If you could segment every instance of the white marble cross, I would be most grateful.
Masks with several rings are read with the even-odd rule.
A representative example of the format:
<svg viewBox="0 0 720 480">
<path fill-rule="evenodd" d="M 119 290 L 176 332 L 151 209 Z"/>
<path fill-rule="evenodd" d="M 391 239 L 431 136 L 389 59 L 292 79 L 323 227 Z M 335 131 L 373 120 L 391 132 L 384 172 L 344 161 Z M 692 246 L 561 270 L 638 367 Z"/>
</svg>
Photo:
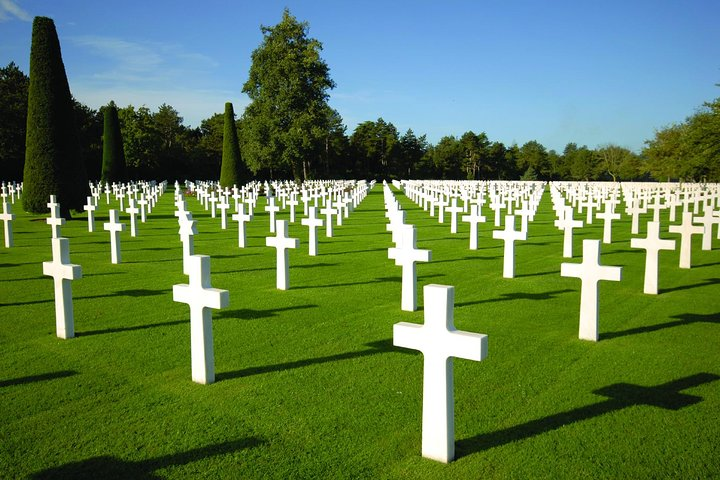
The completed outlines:
<svg viewBox="0 0 720 480">
<path fill-rule="evenodd" d="M 252 214 L 245 214 L 245 204 L 241 202 L 238 206 L 238 211 L 231 216 L 232 220 L 238 222 L 238 244 L 239 248 L 245 248 L 246 244 L 246 232 L 245 223 L 251 221 L 253 217 Z"/>
<path fill-rule="evenodd" d="M 217 207 L 221 212 L 221 229 L 223 230 L 227 229 L 227 212 L 230 207 L 227 197 L 221 194 L 220 200 Z"/>
<path fill-rule="evenodd" d="M 125 230 L 125 224 L 119 222 L 119 217 L 118 210 L 110 209 L 109 212 L 109 222 L 104 223 L 104 230 L 109 231 L 110 232 L 111 248 L 111 263 L 116 264 L 121 263 L 121 255 L 120 232 Z"/>
<path fill-rule="evenodd" d="M 15 218 L 15 216 L 12 212 L 11 204 L 7 203 L 7 201 L 3 201 L 3 212 L 0 216 L 0 221 L 4 221 L 4 242 L 5 248 L 9 248 L 13 246 L 13 237 L 12 222 Z"/>
<path fill-rule="evenodd" d="M 212 329 L 212 313 L 210 309 L 220 309 L 229 306 L 229 291 L 211 287 L 210 274 L 210 257 L 206 255 L 191 255 L 188 259 L 188 268 L 189 284 L 179 284 L 173 286 L 173 301 L 190 305 L 191 342 L 192 380 L 197 383 L 204 384 L 213 383 L 215 379 L 213 338 Z"/>
<path fill-rule="evenodd" d="M 455 451 L 454 438 L 454 404 L 453 357 L 477 361 L 487 358 L 488 346 L 487 335 L 455 330 L 453 318 L 454 296 L 454 286 L 432 285 L 424 286 L 424 325 L 402 322 L 393 325 L 393 344 L 400 347 L 420 350 L 423 355 L 422 457 L 446 463 L 453 460 Z"/>
<path fill-rule="evenodd" d="M 626 212 L 632 216 L 631 231 L 632 234 L 639 234 L 639 215 L 645 213 L 647 209 L 640 206 L 640 198 L 635 198 L 631 204 L 626 208 Z"/>
<path fill-rule="evenodd" d="M 317 256 L 317 247 L 318 243 L 316 229 L 323 226 L 323 220 L 316 216 L 317 207 L 309 207 L 309 213 L 308 217 L 301 220 L 301 224 L 309 228 L 309 256 Z"/>
<path fill-rule="evenodd" d="M 210 196 L 209 198 L 211 214 L 211 218 L 216 218 L 216 205 L 218 202 L 218 197 L 215 191 L 213 191 Z"/>
<path fill-rule="evenodd" d="M 320 213 L 326 216 L 325 224 L 326 228 L 326 237 L 333 237 L 333 223 L 332 219 L 333 215 L 337 214 L 339 212 L 333 207 L 331 199 L 328 199 L 325 207 L 320 210 Z"/>
<path fill-rule="evenodd" d="M 87 211 L 88 219 L 88 232 L 94 232 L 94 212 L 96 209 L 92 196 L 87 196 L 87 204 L 82 208 Z"/>
<path fill-rule="evenodd" d="M 46 223 L 51 226 L 52 238 L 60 238 L 61 232 L 60 233 L 61 226 L 65 224 L 65 218 L 60 217 L 59 204 L 55 200 L 55 195 L 51 195 L 51 201 L 47 205 L 50 210 L 50 217 L 46 219 Z"/>
<path fill-rule="evenodd" d="M 290 223 L 295 223 L 296 217 L 296 208 L 298 204 L 299 206 L 299 202 L 297 199 L 297 193 L 293 192 L 291 195 L 290 200 L 287 201 L 287 205 L 289 205 L 290 215 Z"/>
<path fill-rule="evenodd" d="M 599 280 L 621 281 L 622 267 L 600 265 L 600 240 L 584 239 L 583 244 L 583 262 L 579 264 L 571 263 L 561 263 L 561 277 L 576 277 L 581 279 L 581 296 L 580 311 L 579 338 L 584 340 L 599 341 L 599 328 L 598 312 L 599 308 L 598 295 L 598 284 Z"/>
<path fill-rule="evenodd" d="M 276 213 L 280 211 L 280 207 L 275 205 L 275 197 L 270 197 L 267 199 L 268 205 L 263 209 L 269 213 L 270 225 L 270 233 L 275 233 L 276 223 Z"/>
<path fill-rule="evenodd" d="M 52 243 L 53 261 L 49 262 L 43 262 L 43 275 L 52 276 L 54 280 L 56 331 L 57 337 L 65 339 L 74 338 L 74 313 L 73 309 L 71 281 L 82 277 L 82 270 L 80 265 L 71 264 L 69 257 L 69 240 L 66 238 L 52 238 Z"/>
<path fill-rule="evenodd" d="M 606 202 L 604 211 L 596 214 L 596 217 L 604 221 L 603 228 L 603 243 L 610 244 L 612 240 L 612 221 L 617 220 L 621 217 L 619 213 L 615 213 L 612 206 L 612 202 Z"/>
<path fill-rule="evenodd" d="M 479 206 L 476 204 L 472 204 L 470 207 L 470 215 L 462 215 L 462 221 L 465 222 L 470 223 L 470 231 L 469 250 L 477 250 L 478 238 L 478 223 L 486 222 L 486 217 L 479 214 Z"/>
<path fill-rule="evenodd" d="M 450 206 L 445 209 L 450 213 L 451 225 L 451 233 L 457 233 L 458 219 L 458 213 L 463 212 L 463 208 L 457 205 L 457 198 L 453 197 L 450 202 Z"/>
<path fill-rule="evenodd" d="M 573 219 L 573 208 L 568 206 L 562 210 L 562 218 L 554 222 L 554 225 L 564 231 L 563 253 L 563 257 L 568 258 L 573 258 L 573 229 L 583 227 L 583 221 Z"/>
<path fill-rule="evenodd" d="M 134 199 L 130 197 L 129 206 L 125 210 L 126 213 L 130 214 L 130 231 L 131 237 L 137 237 L 137 214 L 139 213 L 139 209 L 137 207 Z"/>
<path fill-rule="evenodd" d="M 194 235 L 198 233 L 196 226 L 197 222 L 192 219 L 192 213 L 188 211 L 184 211 L 178 218 L 180 239 L 183 245 L 183 270 L 184 274 L 189 275 L 188 270 L 189 266 L 188 261 L 189 257 L 194 254 Z"/>
<path fill-rule="evenodd" d="M 713 210 L 711 206 L 705 204 L 704 209 L 703 216 L 694 217 L 693 221 L 703 225 L 702 242 L 702 250 L 707 251 L 712 250 L 712 228 L 714 224 L 720 222 L 720 218 L 714 216 Z"/>
<path fill-rule="evenodd" d="M 403 225 L 401 232 L 400 247 L 388 248 L 388 257 L 395 260 L 395 264 L 402 267 L 402 276 L 401 309 L 404 311 L 415 311 L 417 308 L 417 285 L 416 262 L 429 262 L 431 259 L 431 250 L 416 249 L 416 231 L 414 225 Z"/>
<path fill-rule="evenodd" d="M 692 235 L 695 234 L 701 234 L 705 231 L 703 226 L 697 226 L 692 224 L 693 214 L 690 212 L 683 212 L 682 218 L 683 218 L 681 225 L 673 225 L 669 226 L 669 232 L 673 233 L 677 233 L 681 234 L 680 249 L 679 268 L 690 269 L 691 265 Z"/>
<path fill-rule="evenodd" d="M 140 198 L 137 202 L 138 207 L 139 205 L 141 218 L 141 223 L 146 223 L 146 219 L 147 211 L 146 206 L 148 205 L 148 201 L 145 196 L 145 194 L 141 194 Z"/>
<path fill-rule="evenodd" d="M 659 235 L 660 231 L 660 222 L 652 221 L 647 223 L 647 234 L 646 238 L 631 238 L 631 248 L 640 248 L 646 250 L 646 256 L 644 280 L 644 294 L 658 294 L 658 256 L 660 250 L 675 250 L 676 243 L 675 240 L 662 240 Z"/>
<path fill-rule="evenodd" d="M 506 215 L 505 220 L 505 230 L 493 230 L 493 239 L 500 239 L 504 240 L 504 251 L 503 274 L 503 278 L 514 278 L 515 263 L 514 246 L 514 242 L 517 240 L 527 240 L 527 232 L 515 230 L 515 223 L 513 215 Z"/>
<path fill-rule="evenodd" d="M 266 237 L 266 246 L 270 246 L 276 248 L 276 288 L 282 290 L 289 290 L 289 253 L 288 249 L 295 249 L 299 247 L 299 239 L 288 237 L 288 220 L 276 220 L 276 229 L 277 233 L 275 237 Z"/>
</svg>

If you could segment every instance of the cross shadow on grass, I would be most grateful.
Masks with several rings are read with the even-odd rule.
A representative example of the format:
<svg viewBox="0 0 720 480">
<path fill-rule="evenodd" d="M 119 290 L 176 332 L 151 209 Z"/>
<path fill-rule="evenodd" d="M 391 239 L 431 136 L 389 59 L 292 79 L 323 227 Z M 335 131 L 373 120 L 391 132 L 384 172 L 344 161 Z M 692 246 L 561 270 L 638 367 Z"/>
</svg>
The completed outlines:
<svg viewBox="0 0 720 480">
<path fill-rule="evenodd" d="M 141 297 L 159 295 L 171 293 L 171 290 L 161 290 L 139 289 L 128 289 L 106 294 L 80 297 L 74 297 L 74 300 L 81 300 L 116 297 L 118 296 Z M 54 299 L 45 299 L 43 300 L 39 300 L 24 302 L 20 302 L 0 304 L 0 307 L 7 306 L 14 306 L 31 305 L 45 303 L 50 303 L 54 302 Z M 42 277 L 46 279 L 50 277 Z"/>
<path fill-rule="evenodd" d="M 187 464 L 210 457 L 231 454 L 238 451 L 263 445 L 264 441 L 256 437 L 230 441 L 211 445 L 192 450 L 141 461 L 129 461 L 106 455 L 70 463 L 38 472 L 28 478 L 36 480 L 63 479 L 83 480 L 108 479 L 120 479 L 151 480 L 165 478 L 155 474 L 154 471 L 173 466 Z"/>
<path fill-rule="evenodd" d="M 536 293 L 515 292 L 502 294 L 500 298 L 494 298 L 467 302 L 463 302 L 455 304 L 456 307 L 470 306 L 479 304 L 505 301 L 522 300 L 548 300 L 556 298 L 559 295 L 565 293 L 573 292 L 576 290 L 566 289 Z"/>
<path fill-rule="evenodd" d="M 68 370 L 64 370 L 62 371 L 52 372 L 6 380 L 0 380 L 0 388 L 4 387 L 20 385 L 63 378 L 73 376 L 78 374 L 78 371 Z"/>
<path fill-rule="evenodd" d="M 720 283 L 720 278 L 709 278 L 695 284 L 686 285 L 682 285 L 675 287 L 668 288 L 659 290 L 659 294 L 663 294 L 671 292 L 684 290 L 703 287 L 713 285 Z"/>
<path fill-rule="evenodd" d="M 713 323 L 720 324 L 720 313 L 716 313 L 704 315 L 700 314 L 687 313 L 673 316 L 670 318 L 677 318 L 678 320 L 653 325 L 649 325 L 616 332 L 606 332 L 600 334 L 600 339 L 605 340 L 620 337 L 638 334 L 654 332 L 660 330 L 697 323 Z"/>
<path fill-rule="evenodd" d="M 142 330 L 167 326 L 172 326 L 184 324 L 188 324 L 189 320 L 178 320 L 174 321 L 164 322 L 159 323 L 138 325 L 125 327 L 120 327 L 97 330 L 93 330 L 82 332 L 75 332 L 76 337 L 80 337 L 107 334 L 124 332 Z"/>
<path fill-rule="evenodd" d="M 391 338 L 365 344 L 369 348 L 357 351 L 341 353 L 322 357 L 298 360 L 289 362 L 269 365 L 250 367 L 234 371 L 221 373 L 217 373 L 216 378 L 219 380 L 227 380 L 267 373 L 277 372 L 314 365 L 359 358 L 385 353 L 393 352 L 407 354 L 414 354 L 412 352 L 393 346 Z"/>
<path fill-rule="evenodd" d="M 675 411 L 702 401 L 702 397 L 681 393 L 684 390 L 719 380 L 720 376 L 710 373 L 700 373 L 655 386 L 648 387 L 624 383 L 613 384 L 593 391 L 593 393 L 607 398 L 606 400 L 534 420 L 493 432 L 484 433 L 458 441 L 456 445 L 458 458 L 549 432 L 570 424 L 586 420 L 634 406 L 650 406 Z"/>
<path fill-rule="evenodd" d="M 227 319 L 252 320 L 262 318 L 268 318 L 277 316 L 279 312 L 298 310 L 304 309 L 317 308 L 319 305 L 302 305 L 269 309 L 249 309 L 221 310 L 213 314 L 216 319 Z"/>
</svg>

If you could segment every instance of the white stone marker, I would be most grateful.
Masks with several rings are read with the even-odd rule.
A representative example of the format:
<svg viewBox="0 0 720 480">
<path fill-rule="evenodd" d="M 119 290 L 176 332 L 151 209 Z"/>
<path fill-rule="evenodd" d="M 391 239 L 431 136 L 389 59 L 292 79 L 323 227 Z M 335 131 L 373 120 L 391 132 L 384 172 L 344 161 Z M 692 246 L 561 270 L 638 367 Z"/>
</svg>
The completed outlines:
<svg viewBox="0 0 720 480">
<path fill-rule="evenodd" d="M 134 198 L 130 198 L 129 202 L 129 206 L 125 210 L 126 213 L 130 214 L 130 231 L 131 237 L 137 237 L 137 214 L 139 213 L 139 209 L 136 206 Z"/>
<path fill-rule="evenodd" d="M 579 338 L 584 340 L 599 341 L 599 329 L 598 312 L 599 308 L 598 295 L 598 284 L 599 280 L 621 281 L 622 267 L 600 265 L 600 240 L 584 239 L 583 244 L 583 260 L 582 264 L 566 263 L 561 263 L 561 277 L 576 277 L 581 279 L 581 296 L 580 311 Z"/>
<path fill-rule="evenodd" d="M 296 215 L 296 208 L 298 204 L 299 206 L 299 202 L 297 199 L 297 194 L 293 192 L 291 196 L 290 200 L 287 201 L 287 205 L 289 206 L 290 212 L 290 223 L 295 223 Z"/>
<path fill-rule="evenodd" d="M 316 229 L 323 226 L 323 220 L 316 216 L 317 207 L 309 207 L 309 213 L 308 217 L 301 220 L 301 224 L 309 228 L 309 256 L 317 256 L 317 247 L 318 243 Z"/>
<path fill-rule="evenodd" d="M 270 197 L 267 199 L 268 205 L 263 209 L 269 213 L 270 223 L 270 233 L 275 233 L 276 223 L 275 216 L 278 211 L 279 213 L 280 207 L 275 205 L 275 197 Z"/>
<path fill-rule="evenodd" d="M 148 202 L 145 197 L 145 194 L 141 194 L 140 200 L 137 201 L 138 206 L 139 205 L 141 217 L 141 223 L 146 223 L 146 207 L 148 204 Z"/>
<path fill-rule="evenodd" d="M 681 225 L 673 225 L 669 226 L 669 232 L 681 234 L 680 249 L 679 268 L 690 269 L 691 265 L 692 234 L 702 234 L 704 230 L 703 226 L 697 226 L 692 223 L 693 214 L 690 212 L 683 212 L 682 221 Z"/>
<path fill-rule="evenodd" d="M 414 225 L 403 225 L 401 233 L 400 247 L 388 248 L 388 257 L 395 260 L 395 264 L 402 267 L 402 278 L 401 309 L 404 311 L 415 311 L 417 308 L 417 285 L 416 262 L 429 262 L 431 259 L 431 250 L 416 249 L 416 231 Z"/>
<path fill-rule="evenodd" d="M 504 239 L 504 251 L 503 274 L 503 278 L 514 278 L 515 263 L 514 246 L 514 242 L 517 240 L 527 240 L 527 232 L 515 230 L 514 217 L 513 215 L 506 215 L 505 220 L 505 230 L 493 230 L 493 239 Z"/>
<path fill-rule="evenodd" d="M 477 250 L 478 234 L 478 223 L 484 222 L 486 221 L 486 217 L 479 214 L 479 206 L 476 204 L 472 204 L 470 207 L 470 215 L 462 215 L 462 221 L 470 223 L 470 231 L 469 250 Z"/>
<path fill-rule="evenodd" d="M 328 199 L 325 207 L 320 210 L 320 213 L 326 216 L 325 224 L 326 228 L 326 237 L 333 237 L 333 227 L 332 216 L 339 212 L 333 208 L 331 199 Z"/>
<path fill-rule="evenodd" d="M 597 213 L 596 217 L 604 221 L 603 228 L 603 243 L 610 244 L 612 240 L 612 221 L 617 220 L 621 218 L 620 214 L 613 211 L 612 202 L 606 202 L 604 211 L 601 213 Z"/>
<path fill-rule="evenodd" d="M 94 218 L 94 212 L 96 209 L 92 196 L 87 196 L 87 204 L 82 208 L 87 211 L 88 219 L 88 232 L 94 232 L 95 228 L 94 223 L 95 225 Z"/>
<path fill-rule="evenodd" d="M 232 220 L 238 222 L 238 244 L 239 248 L 245 248 L 246 244 L 246 232 L 245 223 L 252 220 L 252 214 L 245 214 L 245 204 L 243 203 L 238 204 L 238 212 L 232 215 Z"/>
<path fill-rule="evenodd" d="M 647 223 L 647 234 L 646 238 L 631 238 L 631 248 L 641 248 L 646 250 L 646 256 L 644 282 L 644 294 L 658 294 L 658 256 L 660 250 L 675 250 L 676 243 L 675 240 L 663 240 L 659 238 L 660 226 L 659 222 L 652 221 Z"/>
<path fill-rule="evenodd" d="M 423 354 L 424 365 L 423 372 L 422 443 L 422 457 L 446 463 L 454 459 L 454 406 L 453 357 L 479 361 L 486 359 L 488 348 L 487 335 L 456 330 L 453 323 L 454 287 L 432 284 L 424 286 L 425 321 L 424 325 L 402 322 L 393 325 L 393 344 L 400 347 L 420 350 Z"/>
<path fill-rule="evenodd" d="M 192 220 L 192 216 L 191 212 L 182 212 L 178 219 L 179 225 L 180 226 L 179 231 L 180 238 L 183 245 L 183 273 L 189 276 L 189 259 L 194 253 L 194 235 L 197 234 L 196 221 Z"/>
<path fill-rule="evenodd" d="M 457 198 L 453 197 L 450 202 L 450 206 L 445 209 L 450 213 L 451 223 L 451 233 L 457 233 L 458 217 L 458 213 L 463 212 L 463 208 L 457 205 Z"/>
<path fill-rule="evenodd" d="M 703 225 L 702 250 L 707 251 L 712 250 L 712 228 L 715 223 L 719 223 L 720 219 L 714 216 L 713 210 L 710 206 L 706 205 L 704 207 L 704 215 L 693 218 L 693 221 Z"/>
<path fill-rule="evenodd" d="M 12 222 L 15 218 L 15 214 L 12 214 L 12 209 L 11 204 L 7 203 L 7 201 L 3 201 L 3 212 L 0 216 L 0 220 L 4 222 L 4 242 L 5 248 L 9 248 L 13 246 L 13 237 Z"/>
<path fill-rule="evenodd" d="M 229 209 L 230 205 L 227 200 L 227 196 L 221 195 L 220 201 L 216 207 L 221 210 L 221 229 L 223 230 L 227 229 L 227 210 Z"/>
<path fill-rule="evenodd" d="M 51 195 L 51 201 L 47 205 L 50 210 L 50 217 L 46 219 L 46 223 L 51 227 L 52 234 L 52 238 L 60 238 L 61 233 L 60 231 L 60 227 L 65 224 L 65 218 L 60 217 L 59 206 L 55 201 L 55 195 Z"/>
<path fill-rule="evenodd" d="M 266 237 L 266 246 L 276 247 L 276 288 L 282 290 L 289 290 L 289 254 L 288 249 L 295 249 L 299 247 L 299 239 L 287 237 L 288 229 L 288 220 L 276 220 L 276 237 Z"/>
<path fill-rule="evenodd" d="M 69 240 L 66 238 L 52 238 L 53 262 L 43 262 L 43 275 L 52 276 L 54 280 L 56 328 L 56 335 L 60 338 L 66 339 L 74 337 L 74 314 L 73 310 L 71 281 L 82 277 L 82 270 L 80 265 L 70 264 L 69 253 Z"/>
<path fill-rule="evenodd" d="M 116 264 L 121 263 L 121 255 L 120 232 L 125 230 L 125 224 L 119 223 L 119 217 L 118 210 L 112 209 L 109 212 L 110 221 L 104 224 L 104 230 L 109 231 L 110 232 L 111 248 L 111 263 Z"/>
<path fill-rule="evenodd" d="M 554 222 L 554 225 L 564 231 L 563 253 L 563 257 L 568 258 L 573 258 L 573 229 L 583 227 L 583 221 L 573 219 L 573 211 L 572 207 L 565 207 L 563 210 L 563 218 Z"/>
<path fill-rule="evenodd" d="M 192 379 L 195 383 L 206 384 L 213 383 L 215 379 L 214 366 L 214 357 L 211 308 L 220 309 L 229 306 L 229 291 L 211 288 L 210 275 L 210 257 L 206 255 L 191 255 L 188 259 L 189 284 L 179 284 L 173 286 L 173 298 L 174 302 L 187 303 L 190 307 Z"/>
</svg>

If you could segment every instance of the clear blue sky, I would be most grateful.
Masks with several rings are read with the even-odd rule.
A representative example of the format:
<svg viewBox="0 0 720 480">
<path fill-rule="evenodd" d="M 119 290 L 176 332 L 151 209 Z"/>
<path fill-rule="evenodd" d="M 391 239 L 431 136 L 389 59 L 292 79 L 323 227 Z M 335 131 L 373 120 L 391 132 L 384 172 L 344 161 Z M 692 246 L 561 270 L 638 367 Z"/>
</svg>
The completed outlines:
<svg viewBox="0 0 720 480">
<path fill-rule="evenodd" d="M 241 91 L 249 70 L 251 53 L 263 41 L 259 26 L 278 24 L 285 6 L 300 20 L 310 22 L 309 35 L 323 42 L 323 56 L 338 87 L 331 91 L 330 105 L 339 111 L 351 134 L 358 123 L 380 117 L 394 124 L 402 135 L 409 127 L 435 144 L 444 135 L 460 135 L 466 131 L 486 132 L 490 140 L 511 144 L 536 140 L 560 153 L 568 141 L 593 147 L 612 142 L 638 151 L 657 129 L 683 120 L 705 102 L 720 96 L 720 0 L 592 0 L 553 1 L 477 0 L 458 1 L 240 0 L 235 1 L 131 0 L 116 2 L 73 0 L 0 0 L 0 66 L 14 61 L 28 74 L 32 16 L 41 15 L 55 19 L 71 90 L 78 100 L 94 109 L 113 100 L 120 106 L 146 105 L 155 111 L 162 102 L 173 106 L 191 127 L 223 109 L 225 101 L 232 101 L 238 114 L 249 101 Z"/>
</svg>

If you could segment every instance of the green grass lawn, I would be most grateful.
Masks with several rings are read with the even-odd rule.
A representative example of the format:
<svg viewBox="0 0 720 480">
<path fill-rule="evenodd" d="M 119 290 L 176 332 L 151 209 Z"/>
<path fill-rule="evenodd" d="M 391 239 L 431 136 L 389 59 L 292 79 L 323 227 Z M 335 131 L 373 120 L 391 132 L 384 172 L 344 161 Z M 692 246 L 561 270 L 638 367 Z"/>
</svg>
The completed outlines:
<svg viewBox="0 0 720 480">
<path fill-rule="evenodd" d="M 613 223 L 614 244 L 601 246 L 603 264 L 623 266 L 622 282 L 600 282 L 600 343 L 578 341 L 580 279 L 561 277 L 562 233 L 553 227 L 554 216 L 547 191 L 525 242 L 516 242 L 516 279 L 502 279 L 503 241 L 491 239 L 491 223 L 480 224 L 479 250 L 468 250 L 468 224 L 461 223 L 457 235 L 396 191 L 410 222 L 418 227 L 418 247 L 432 249 L 432 262 L 418 265 L 418 312 L 400 311 L 400 268 L 388 259 L 382 187 L 378 185 L 330 240 L 321 232 L 318 257 L 307 255 L 307 227 L 292 223 L 290 234 L 301 239 L 301 248 L 290 252 L 290 291 L 275 289 L 275 249 L 264 246 L 269 222 L 262 199 L 248 228 L 248 248 L 238 249 L 235 221 L 224 232 L 193 197 L 187 203 L 198 222 L 194 253 L 211 255 L 212 286 L 230 291 L 230 307 L 213 313 L 216 383 L 205 386 L 191 382 L 189 307 L 172 301 L 172 285 L 188 282 L 182 271 L 182 251 L 171 193 L 166 193 L 134 239 L 122 232 L 122 265 L 110 264 L 109 234 L 101 229 L 108 216 L 103 196 L 94 233 L 88 233 L 84 214 L 64 225 L 62 235 L 70 239 L 71 262 L 82 265 L 83 278 L 73 282 L 76 338 L 62 341 L 55 336 L 52 278 L 42 276 L 42 262 L 51 260 L 50 230 L 43 217 L 24 214 L 16 203 L 15 248 L 0 250 L 0 478 L 490 478 L 712 478 L 720 475 L 720 240 L 714 239 L 714 251 L 700 251 L 700 237 L 695 235 L 691 270 L 678 269 L 678 251 L 660 253 L 659 296 L 643 295 L 644 250 L 630 249 L 630 218 Z M 446 465 L 421 458 L 422 354 L 392 346 L 392 324 L 401 321 L 423 323 L 422 284 L 454 285 L 456 328 L 489 335 L 489 355 L 482 363 L 455 359 L 455 396 L 456 462 Z M 602 221 L 575 231 L 575 262 L 580 262 L 582 238 L 602 239 Z M 663 238 L 680 238 L 668 232 L 664 217 Z"/>
</svg>

